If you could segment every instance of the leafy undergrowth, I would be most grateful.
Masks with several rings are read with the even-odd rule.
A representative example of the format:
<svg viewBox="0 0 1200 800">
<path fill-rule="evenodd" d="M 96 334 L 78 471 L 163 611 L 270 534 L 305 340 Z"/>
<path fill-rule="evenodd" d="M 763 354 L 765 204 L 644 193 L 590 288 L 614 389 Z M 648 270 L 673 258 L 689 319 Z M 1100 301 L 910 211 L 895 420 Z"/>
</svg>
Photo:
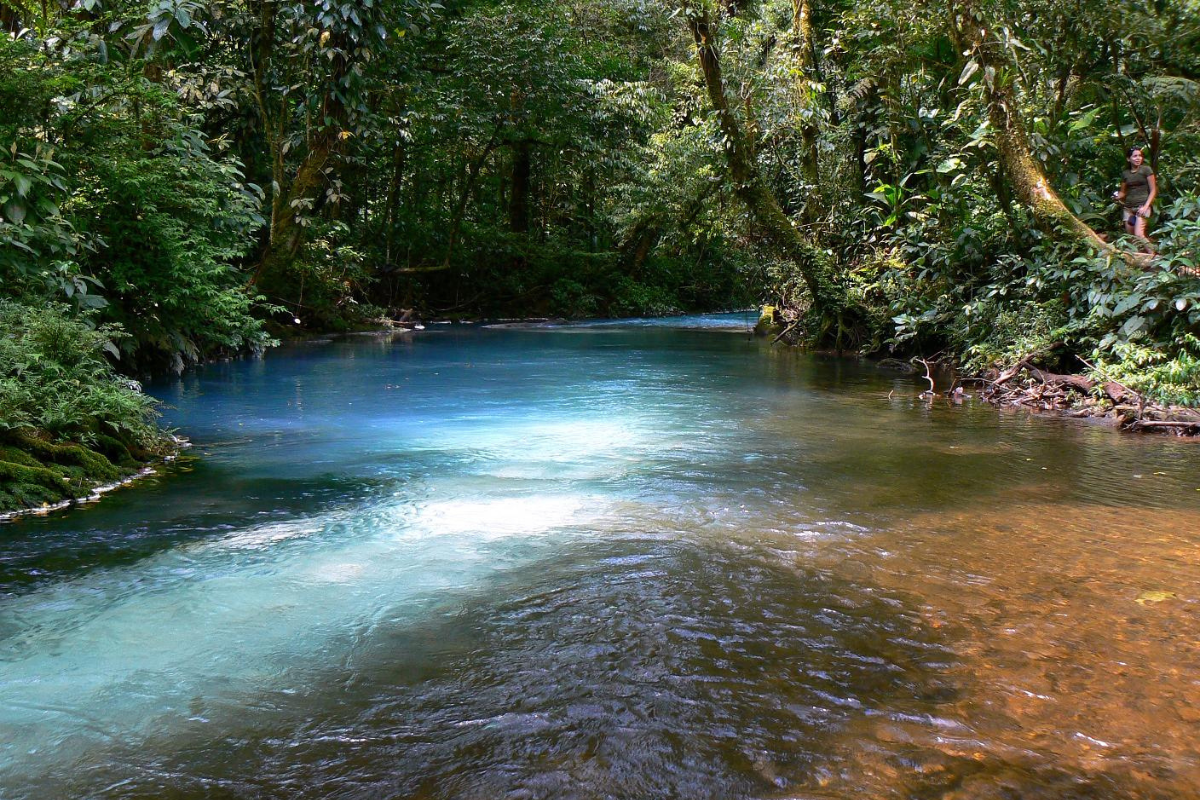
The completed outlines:
<svg viewBox="0 0 1200 800">
<path fill-rule="evenodd" d="M 61 307 L 35 309 L 13 302 L 0 302 L 0 427 L 0 512 L 36 507 L 90 494 L 97 487 L 134 473 L 142 464 L 169 451 L 174 441 L 156 425 L 155 401 L 142 393 L 138 384 L 118 375 L 104 354 L 115 349 L 112 341 L 121 331 L 108 327 L 93 328 L 88 319 Z"/>
<path fill-rule="evenodd" d="M 1023 361 L 1052 373 L 1084 375 L 1098 386 L 1115 382 L 1137 394 L 1143 403 L 1192 408 L 1200 407 L 1200 195 L 1182 195 L 1165 208 L 1155 233 L 1155 257 L 1127 257 L 1120 252 L 1135 243 L 1121 240 L 1116 253 L 1089 254 L 1040 236 L 1030 236 L 1024 254 L 1000 251 L 973 265 L 926 242 L 905 249 L 903 241 L 874 253 L 855 274 L 871 316 L 874 340 L 868 348 L 902 354 L 937 354 L 970 374 L 1001 373 Z M 1014 231 L 1000 230 L 997 237 L 1016 237 Z"/>
</svg>

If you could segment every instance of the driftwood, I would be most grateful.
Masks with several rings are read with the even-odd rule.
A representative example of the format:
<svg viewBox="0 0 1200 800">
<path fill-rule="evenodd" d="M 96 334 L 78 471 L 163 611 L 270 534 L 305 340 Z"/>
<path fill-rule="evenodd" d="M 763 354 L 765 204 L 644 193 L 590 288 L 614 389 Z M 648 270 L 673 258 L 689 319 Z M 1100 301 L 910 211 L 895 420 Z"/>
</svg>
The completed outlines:
<svg viewBox="0 0 1200 800">
<path fill-rule="evenodd" d="M 929 362 L 925 359 L 917 359 L 925 368 L 925 379 L 929 381 L 930 387 L 926 394 L 931 396 L 935 395 L 935 388 L 936 390 L 935 382 L 932 376 L 932 370 Z"/>
<path fill-rule="evenodd" d="M 1123 430 L 1154 430 L 1182 435 L 1200 435 L 1200 412 L 1191 409 L 1163 406 L 1149 400 L 1133 390 L 1116 381 L 1098 381 L 1083 375 L 1052 373 L 1030 365 L 1037 356 L 1031 355 L 1020 360 L 1016 365 L 994 373 L 994 379 L 984 381 L 986 385 L 980 396 L 994 404 L 1057 412 L 1076 417 L 1104 417 L 1113 419 Z"/>
<path fill-rule="evenodd" d="M 1143 427 L 1150 428 L 1183 428 L 1200 427 L 1200 420 L 1195 421 L 1175 420 L 1137 420 L 1132 423 L 1131 427 L 1139 428 Z"/>
<path fill-rule="evenodd" d="M 797 320 L 793 322 L 772 339 L 772 344 L 773 344 L 778 342 L 800 325 L 801 319 L 798 318 Z"/>
</svg>

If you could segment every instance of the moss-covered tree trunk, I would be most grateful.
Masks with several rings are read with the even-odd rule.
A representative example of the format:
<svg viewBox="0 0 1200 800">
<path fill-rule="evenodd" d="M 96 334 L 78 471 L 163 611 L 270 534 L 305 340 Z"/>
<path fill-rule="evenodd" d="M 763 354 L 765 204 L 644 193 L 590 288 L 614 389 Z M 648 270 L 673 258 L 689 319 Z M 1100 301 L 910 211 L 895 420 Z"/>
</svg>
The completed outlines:
<svg viewBox="0 0 1200 800">
<path fill-rule="evenodd" d="M 793 0 L 793 32 L 794 64 L 798 74 L 795 87 L 799 102 L 804 107 L 799 122 L 801 141 L 801 172 L 808 187 L 808 194 L 804 205 L 803 216 L 805 223 L 812 223 L 818 216 L 818 195 L 820 183 L 817 142 L 819 132 L 812 104 L 814 95 L 812 76 L 815 69 L 815 48 L 811 5 L 809 0 Z"/>
<path fill-rule="evenodd" d="M 1013 81 L 1014 71 L 1001 44 L 992 34 L 989 26 L 974 4 L 963 3 L 955 17 L 955 30 L 963 49 L 969 51 L 977 64 L 982 75 L 989 120 L 999 161 L 1014 189 L 1017 198 L 1029 208 L 1038 224 L 1043 228 L 1064 233 L 1082 243 L 1104 251 L 1113 249 L 1094 230 L 1075 215 L 1065 204 L 1052 186 L 1044 170 L 1032 153 L 1027 133 L 1019 112 L 1018 99 Z"/>
<path fill-rule="evenodd" d="M 275 55 L 276 15 L 280 12 L 276 4 L 264 0 L 257 5 L 259 17 L 258 38 L 253 47 L 255 58 L 254 86 L 260 122 L 265 132 L 272 159 L 272 187 L 269 238 L 251 282 L 281 290 L 288 280 L 289 269 L 298 255 L 306 235 L 303 216 L 316 202 L 326 186 L 327 174 L 343 140 L 348 113 L 342 85 L 351 68 L 346 56 L 347 44 L 345 34 L 336 33 L 321 40 L 323 48 L 327 48 L 331 69 L 330 81 L 323 87 L 317 121 L 306 138 L 306 148 L 293 172 L 289 168 L 286 158 L 289 142 L 287 134 L 294 110 L 290 99 L 285 96 L 276 103 L 272 102 L 273 93 L 270 86 L 269 67 Z"/>
<path fill-rule="evenodd" d="M 755 222 L 771 244 L 792 261 L 799 270 L 811 295 L 815 312 L 837 314 L 845 308 L 845 297 L 823 252 L 799 233 L 783 211 L 778 201 L 765 185 L 753 160 L 739 121 L 728 103 L 724 88 L 718 52 L 715 41 L 716 26 L 707 9 L 687 6 L 685 17 L 696 44 L 698 57 L 709 98 L 724 137 L 726 160 L 736 193 L 748 209 Z"/>
<path fill-rule="evenodd" d="M 305 207 L 315 202 L 325 184 L 325 171 L 333 155 L 336 144 L 336 133 L 328 130 L 313 141 L 291 180 L 275 178 L 268 242 L 262 256 L 254 279 L 256 283 L 269 283 L 284 279 L 289 268 L 296 258 L 304 241 L 305 233 L 302 217 Z M 286 177 L 286 171 L 281 165 L 276 174 Z"/>
</svg>

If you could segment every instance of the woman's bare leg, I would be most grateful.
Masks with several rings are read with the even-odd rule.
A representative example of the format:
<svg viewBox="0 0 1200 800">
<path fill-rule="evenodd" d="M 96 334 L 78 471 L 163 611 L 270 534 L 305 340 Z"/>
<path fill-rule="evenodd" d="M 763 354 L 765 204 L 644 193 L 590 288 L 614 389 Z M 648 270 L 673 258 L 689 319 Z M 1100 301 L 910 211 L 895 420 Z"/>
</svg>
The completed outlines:
<svg viewBox="0 0 1200 800">
<path fill-rule="evenodd" d="M 1134 215 L 1131 221 L 1132 227 L 1131 234 L 1138 239 L 1141 249 L 1148 254 L 1154 255 L 1152 244 L 1146 236 L 1145 231 L 1147 219 L 1139 215 Z"/>
</svg>

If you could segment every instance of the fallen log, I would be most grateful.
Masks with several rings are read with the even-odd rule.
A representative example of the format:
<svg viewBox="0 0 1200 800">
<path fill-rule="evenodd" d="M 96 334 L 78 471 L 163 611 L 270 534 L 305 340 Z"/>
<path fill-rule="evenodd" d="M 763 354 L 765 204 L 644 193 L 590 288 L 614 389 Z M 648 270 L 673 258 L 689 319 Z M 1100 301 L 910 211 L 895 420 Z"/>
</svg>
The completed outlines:
<svg viewBox="0 0 1200 800">
<path fill-rule="evenodd" d="M 1103 388 L 1104 394 L 1110 398 L 1115 404 L 1128 404 L 1143 405 L 1145 401 L 1140 394 L 1114 381 L 1110 381 L 1103 384 Z"/>
<path fill-rule="evenodd" d="M 1084 394 L 1090 393 L 1094 388 L 1097 382 L 1082 375 L 1067 375 L 1050 373 L 1033 367 L 1027 369 L 1031 375 L 1045 384 L 1073 389 Z"/>
<path fill-rule="evenodd" d="M 1157 427 L 1161 428 L 1172 427 L 1181 428 L 1196 427 L 1200 427 L 1200 421 L 1174 420 L 1143 420 L 1132 421 L 1130 427 L 1134 428 L 1143 427 Z"/>
<path fill-rule="evenodd" d="M 801 320 L 797 319 L 772 339 L 772 344 L 779 342 L 782 338 L 792 331 L 800 324 Z"/>
<path fill-rule="evenodd" d="M 1032 367 L 1026 367 L 1028 373 L 1044 384 L 1057 387 L 1072 389 L 1083 394 L 1090 393 L 1099 385 L 1103 394 L 1107 397 L 1116 405 L 1139 405 L 1145 402 L 1140 394 L 1115 381 L 1109 381 L 1099 384 L 1094 380 L 1082 375 L 1067 375 L 1051 373 Z"/>
</svg>

